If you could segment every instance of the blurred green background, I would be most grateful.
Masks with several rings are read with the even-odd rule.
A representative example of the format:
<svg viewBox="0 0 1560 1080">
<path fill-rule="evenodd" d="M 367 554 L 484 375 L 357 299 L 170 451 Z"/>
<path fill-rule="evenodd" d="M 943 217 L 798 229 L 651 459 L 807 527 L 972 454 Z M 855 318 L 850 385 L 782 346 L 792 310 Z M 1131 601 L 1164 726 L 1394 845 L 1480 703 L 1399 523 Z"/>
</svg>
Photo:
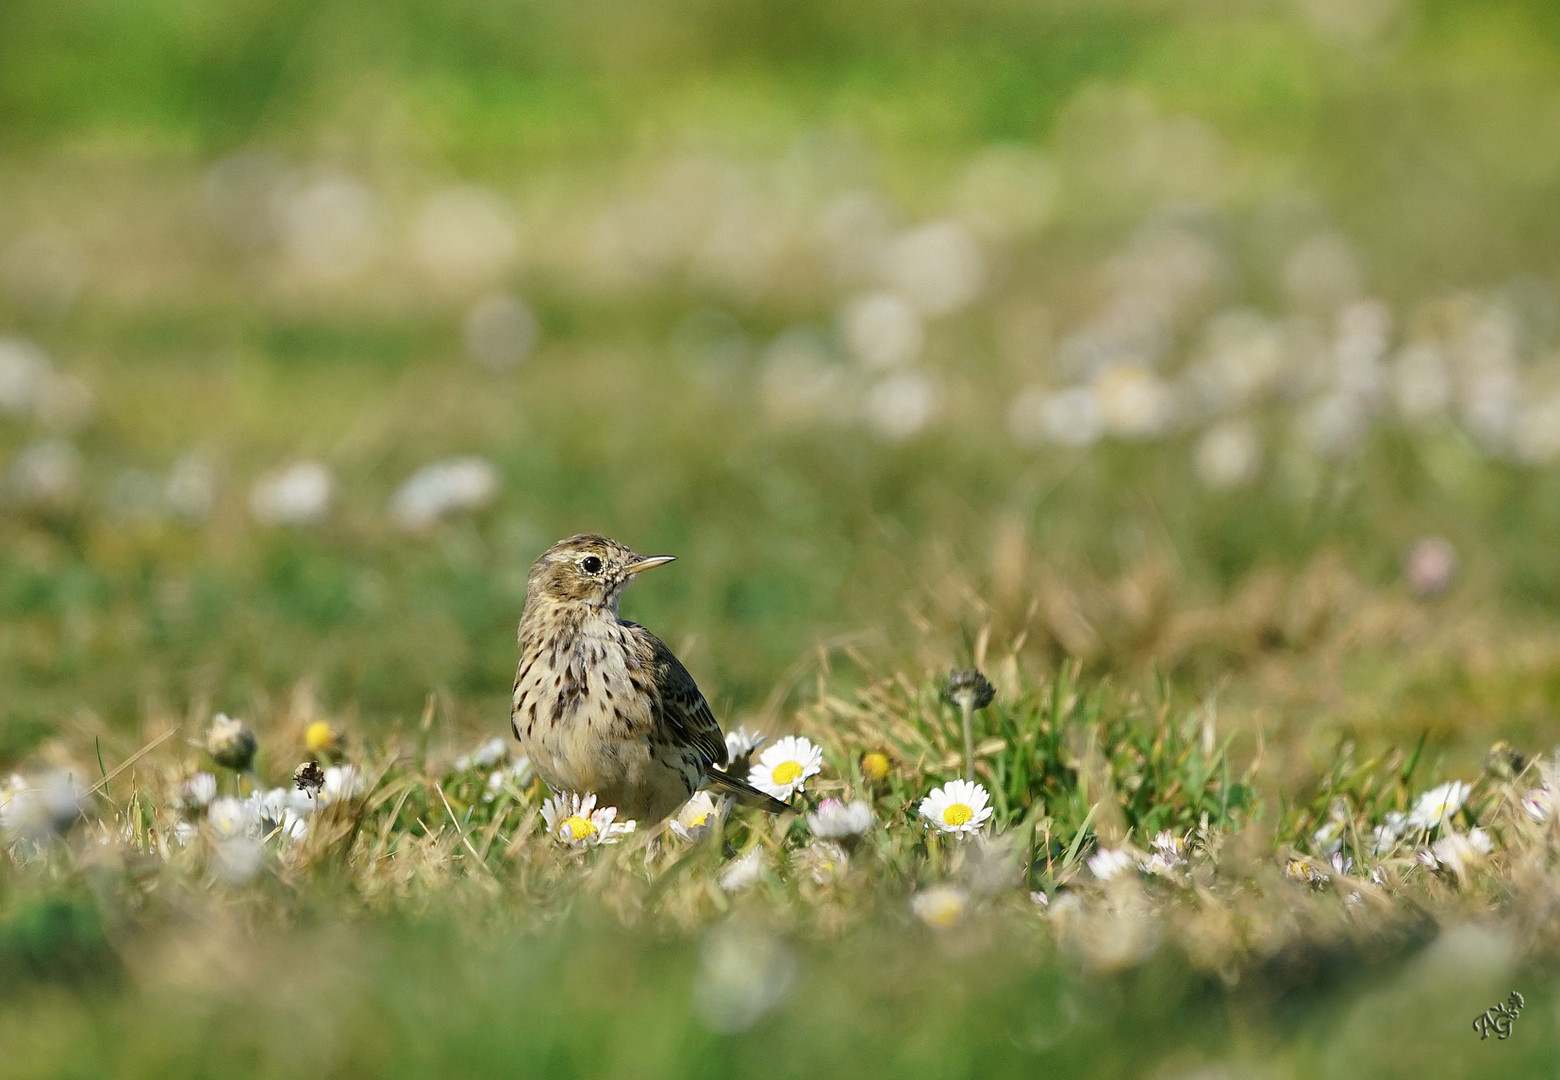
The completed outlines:
<svg viewBox="0 0 1560 1080">
<path fill-rule="evenodd" d="M 1139 613 L 1114 632 L 1086 608 L 1070 624 L 1054 598 L 1156 572 L 1155 612 L 1222 604 L 1264 569 L 1292 576 L 1329 551 L 1370 588 L 1396 589 L 1405 546 L 1426 534 L 1450 538 L 1462 571 L 1450 606 L 1543 621 L 1560 595 L 1550 544 L 1560 518 L 1555 252 L 1560 250 L 1560 13 L 1535 2 L 981 2 L 465 4 L 9 0 L 0 10 L 0 437 L 8 471 L 0 527 L 0 759 L 24 751 L 74 716 L 122 726 L 152 708 L 263 709 L 309 679 L 328 710 L 411 717 L 438 690 L 470 727 L 500 730 L 526 564 L 554 538 L 589 528 L 683 560 L 631 594 L 627 610 L 674 642 L 725 713 L 756 709 L 821 642 L 847 641 L 891 659 L 962 625 L 1037 626 L 1030 648 L 1137 668 L 1151 658 L 1210 681 L 1225 660 L 1196 643 L 1166 660 L 1163 618 Z M 474 489 L 439 500 L 404 528 L 390 500 L 423 465 L 473 455 Z M 267 495 L 256 487 L 297 461 L 317 463 Z"/>
</svg>

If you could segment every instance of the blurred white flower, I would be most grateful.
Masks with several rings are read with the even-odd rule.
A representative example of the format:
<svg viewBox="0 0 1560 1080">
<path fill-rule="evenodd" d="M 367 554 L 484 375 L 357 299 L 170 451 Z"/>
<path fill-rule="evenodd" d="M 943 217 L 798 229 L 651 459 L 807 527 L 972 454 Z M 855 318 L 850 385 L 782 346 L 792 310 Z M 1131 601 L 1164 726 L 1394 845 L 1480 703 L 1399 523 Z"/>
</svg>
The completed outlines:
<svg viewBox="0 0 1560 1080">
<path fill-rule="evenodd" d="M 1396 811 L 1390 811 L 1386 815 L 1382 824 L 1375 826 L 1372 831 L 1372 853 L 1378 856 L 1386 855 L 1396 847 L 1405 827 L 1406 814 Z"/>
<path fill-rule="evenodd" d="M 635 821 L 616 822 L 616 807 L 596 807 L 596 797 L 592 794 L 581 795 L 564 793 L 555 795 L 544 801 L 541 812 L 548 834 L 560 843 L 574 847 L 596 846 L 617 843 L 622 837 L 635 831 Z"/>
<path fill-rule="evenodd" d="M 989 805 L 989 794 L 982 785 L 965 779 L 957 779 L 935 789 L 920 802 L 918 813 L 941 832 L 965 835 L 978 832 L 994 812 Z"/>
<path fill-rule="evenodd" d="M 259 805 L 254 800 L 223 796 L 212 801 L 207 810 L 207 822 L 218 838 L 223 839 L 244 836 L 257 836 L 261 827 L 261 817 Z"/>
<path fill-rule="evenodd" d="M 379 242 L 379 213 L 372 191 L 356 178 L 328 170 L 305 170 L 285 176 L 273 194 L 272 209 L 284 249 L 297 271 L 325 281 L 341 281 L 361 272 L 376 253 Z"/>
<path fill-rule="evenodd" d="M 731 805 L 731 799 L 725 796 L 715 797 L 704 789 L 691 796 L 668 822 L 670 830 L 682 840 L 692 842 L 701 838 L 723 820 Z"/>
<path fill-rule="evenodd" d="M 985 284 L 985 265 L 979 246 L 963 227 L 953 222 L 937 222 L 907 231 L 892 241 L 880 257 L 882 273 L 887 282 L 929 316 L 947 314 L 966 306 L 980 294 Z"/>
<path fill-rule="evenodd" d="M 915 894 L 911 900 L 911 907 L 915 915 L 928 925 L 937 928 L 948 928 L 962 921 L 969 907 L 969 893 L 956 885 L 938 883 Z"/>
<path fill-rule="evenodd" d="M 1250 309 L 1234 308 L 1219 313 L 1208 321 L 1199 350 L 1201 357 L 1189 371 L 1190 381 L 1205 404 L 1216 412 L 1241 408 L 1261 398 L 1278 382 L 1287 360 L 1282 332 L 1268 318 Z"/>
<path fill-rule="evenodd" d="M 1460 781 L 1453 781 L 1441 785 L 1421 795 L 1406 820 L 1408 827 L 1416 829 L 1432 829 L 1443 825 L 1462 808 L 1471 791 L 1471 785 Z"/>
<path fill-rule="evenodd" d="M 509 370 L 524 361 L 535 347 L 538 334 L 537 320 L 529 307 L 517 297 L 505 294 L 495 294 L 482 297 L 468 309 L 462 320 L 462 340 L 468 356 L 479 365 L 493 371 Z"/>
<path fill-rule="evenodd" d="M 823 799 L 817 810 L 806 815 L 806 821 L 809 828 L 816 837 L 835 839 L 858 836 L 868 832 L 874 825 L 874 815 L 869 804 L 859 799 L 847 804 L 837 799 Z"/>
<path fill-rule="evenodd" d="M 720 887 L 727 893 L 735 893 L 746 889 L 758 881 L 762 876 L 765 864 L 760 848 L 753 848 L 728 863 L 721 872 L 718 879 Z"/>
<path fill-rule="evenodd" d="M 795 855 L 796 868 L 819 885 L 841 879 L 849 869 L 849 855 L 841 845 L 831 840 L 814 840 Z"/>
<path fill-rule="evenodd" d="M 0 786 L 0 838 L 8 842 L 19 840 L 39 842 L 56 833 L 63 833 L 80 818 L 86 793 L 71 771 L 57 769 L 38 777 L 27 778 L 13 774 Z"/>
<path fill-rule="evenodd" d="M 339 801 L 349 800 L 357 797 L 363 793 L 365 786 L 365 780 L 358 768 L 352 765 L 335 765 L 325 768 L 324 782 L 318 795 L 318 805 L 324 807 Z"/>
<path fill-rule="evenodd" d="M 62 439 L 47 439 L 28 446 L 12 461 L 7 474 L 7 485 L 14 499 L 25 506 L 45 508 L 61 508 L 74 502 L 80 489 L 82 467 L 81 456 L 72 444 Z"/>
<path fill-rule="evenodd" d="M 737 763 L 748 756 L 766 741 L 767 736 L 753 732 L 743 725 L 725 734 L 728 762 Z"/>
<path fill-rule="evenodd" d="M 463 286 L 489 279 L 502 271 L 513 259 L 518 248 L 518 232 L 511 209 L 496 193 L 481 187 L 462 185 L 447 188 L 432 195 L 424 202 L 413 224 L 411 232 L 412 248 L 419 263 L 436 281 L 453 286 Z"/>
<path fill-rule="evenodd" d="M 911 437 L 923 429 L 935 417 L 939 404 L 939 387 L 930 377 L 920 373 L 906 372 L 890 376 L 874 384 L 868 391 L 863 405 L 866 418 L 873 429 L 886 438 L 897 440 Z"/>
<path fill-rule="evenodd" d="M 1542 823 L 1553 817 L 1557 806 L 1556 792 L 1545 784 L 1529 790 L 1521 798 L 1522 808 L 1533 821 Z"/>
<path fill-rule="evenodd" d="M 471 752 L 460 756 L 451 764 L 454 772 L 463 772 L 474 769 L 484 769 L 492 767 L 504 758 L 507 752 L 508 742 L 504 737 L 496 736 L 481 744 Z"/>
<path fill-rule="evenodd" d="M 1136 861 L 1130 853 L 1124 850 L 1101 848 L 1086 861 L 1088 868 L 1099 881 L 1107 882 L 1136 866 Z"/>
<path fill-rule="evenodd" d="M 822 764 L 822 751 L 803 736 L 786 736 L 762 751 L 757 762 L 750 770 L 748 782 L 767 794 L 784 801 L 803 788 L 807 779 L 820 772 Z"/>
<path fill-rule="evenodd" d="M 253 879 L 263 865 L 264 859 L 264 848 L 256 837 L 244 833 L 221 836 L 213 849 L 212 868 L 219 877 L 234 885 L 244 884 Z"/>
<path fill-rule="evenodd" d="M 692 989 L 695 1012 L 708 1028 L 719 1033 L 736 1033 L 748 1029 L 782 1000 L 796 980 L 797 964 L 791 950 L 779 940 L 754 928 L 726 923 L 712 928 L 705 937 Z"/>
<path fill-rule="evenodd" d="M 1427 849 L 1420 851 L 1418 861 L 1429 867 L 1448 871 L 1460 876 L 1483 860 L 1493 849 L 1493 843 L 1487 832 L 1480 828 L 1473 828 L 1465 835 L 1449 829 Z"/>
<path fill-rule="evenodd" d="M 1560 393 L 1551 393 L 1548 397 L 1524 404 L 1513 432 L 1513 444 L 1518 457 L 1526 463 L 1534 465 L 1548 465 L 1560 460 Z"/>
<path fill-rule="evenodd" d="M 164 497 L 169 510 L 176 515 L 190 521 L 201 521 L 208 517 L 215 502 L 216 494 L 216 473 L 210 462 L 199 452 L 184 453 L 170 468 L 165 482 Z"/>
<path fill-rule="evenodd" d="M 53 368 L 47 353 L 30 341 L 13 337 L 0 337 L 0 412 L 15 415 L 29 414 L 37 407 L 53 374 Z"/>
<path fill-rule="evenodd" d="M 1198 476 L 1207 487 L 1216 490 L 1230 490 L 1246 486 L 1256 477 L 1262 465 L 1262 442 L 1256 430 L 1246 419 L 1229 419 L 1216 424 L 1199 439 L 1194 452 L 1194 463 Z"/>
<path fill-rule="evenodd" d="M 855 297 L 845 305 L 840 318 L 842 336 L 849 350 L 858 360 L 869 368 L 882 369 L 905 366 L 919 358 L 925 341 L 925 332 L 921 314 L 908 300 L 893 291 L 879 291 Z"/>
<path fill-rule="evenodd" d="M 1105 422 L 1099 398 L 1091 386 L 1075 386 L 1053 393 L 1041 387 L 1034 387 L 1021 392 L 1012 402 L 1007 415 L 1008 429 L 1015 441 L 1025 446 L 1038 446 L 1049 443 L 1078 447 L 1091 445 L 1104 434 Z"/>
<path fill-rule="evenodd" d="M 848 419 L 850 414 L 844 366 L 833 355 L 822 335 L 810 330 L 799 328 L 785 331 L 764 350 L 760 390 L 765 411 L 772 419 L 782 422 L 798 422 Z"/>
<path fill-rule="evenodd" d="M 330 470 L 322 463 L 305 460 L 282 467 L 264 475 L 253 486 L 250 493 L 250 509 L 256 520 L 265 525 L 307 526 L 319 523 L 328 515 L 333 500 L 335 483 Z"/>
<path fill-rule="evenodd" d="M 216 777 L 209 772 L 198 772 L 181 783 L 179 791 L 179 802 L 182 807 L 189 810 L 197 810 L 205 808 L 216 797 L 217 785 Z"/>
<path fill-rule="evenodd" d="M 480 509 L 491 502 L 499 489 L 498 470 L 484 458 L 472 456 L 444 460 L 426 466 L 409 477 L 395 493 L 390 504 L 391 516 L 401 528 L 411 531 L 424 529 L 450 514 Z"/>
<path fill-rule="evenodd" d="M 504 767 L 493 771 L 488 777 L 483 798 L 484 802 L 494 802 L 506 786 L 517 792 L 530 781 L 533 770 L 528 757 L 520 756 Z"/>
<path fill-rule="evenodd" d="M 1151 845 L 1153 849 L 1147 859 L 1139 863 L 1139 868 L 1145 873 L 1161 876 L 1169 876 L 1181 870 L 1186 864 L 1184 841 L 1169 830 L 1163 830 L 1154 837 Z"/>
</svg>

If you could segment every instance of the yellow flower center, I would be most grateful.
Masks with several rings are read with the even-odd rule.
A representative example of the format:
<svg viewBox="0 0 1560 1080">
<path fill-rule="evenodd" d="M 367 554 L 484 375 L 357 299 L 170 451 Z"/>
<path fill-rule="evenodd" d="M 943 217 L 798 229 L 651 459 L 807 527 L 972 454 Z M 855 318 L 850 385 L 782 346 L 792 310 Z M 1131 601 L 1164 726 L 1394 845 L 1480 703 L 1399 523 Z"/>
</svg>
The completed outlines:
<svg viewBox="0 0 1560 1080">
<path fill-rule="evenodd" d="M 576 841 L 585 840 L 597 833 L 597 826 L 590 820 L 574 814 L 566 819 L 561 830 L 569 840 Z"/>
<path fill-rule="evenodd" d="M 943 813 L 944 822 L 949 825 L 956 826 L 966 824 L 975 816 L 971 807 L 962 803 L 954 803 L 947 806 Z"/>
<path fill-rule="evenodd" d="M 803 770 L 801 764 L 795 761 L 786 761 L 774 767 L 772 771 L 773 782 L 777 785 L 787 785 L 796 781 L 801 775 Z"/>
<path fill-rule="evenodd" d="M 887 778 L 891 766 L 887 756 L 880 752 L 871 752 L 864 755 L 861 761 L 861 768 L 864 778 L 873 781 L 881 781 Z"/>
<path fill-rule="evenodd" d="M 709 816 L 708 812 L 703 812 L 691 820 L 688 827 L 693 828 L 701 827 L 705 825 Z"/>
<path fill-rule="evenodd" d="M 335 731 L 327 721 L 317 720 L 308 725 L 304 739 L 306 747 L 311 753 L 318 754 L 334 749 L 336 741 Z"/>
</svg>

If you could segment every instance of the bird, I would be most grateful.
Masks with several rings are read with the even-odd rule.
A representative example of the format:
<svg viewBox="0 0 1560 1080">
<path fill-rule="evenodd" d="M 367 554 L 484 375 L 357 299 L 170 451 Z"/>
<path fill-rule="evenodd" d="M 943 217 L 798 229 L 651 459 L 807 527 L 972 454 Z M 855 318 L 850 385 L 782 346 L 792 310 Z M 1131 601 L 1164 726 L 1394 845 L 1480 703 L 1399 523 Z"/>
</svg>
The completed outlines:
<svg viewBox="0 0 1560 1080">
<path fill-rule="evenodd" d="M 600 806 L 616 806 L 620 815 L 648 826 L 666 819 L 703 786 L 734 797 L 739 802 L 778 814 L 792 808 L 723 770 L 729 758 L 722 730 L 691 674 L 668 647 L 647 628 L 618 616 L 622 594 L 639 573 L 674 561 L 674 556 L 641 557 L 623 543 L 589 532 L 557 541 L 531 565 L 518 633 L 519 657 L 512 695 L 511 725 L 536 774 L 557 794 L 595 794 Z"/>
</svg>

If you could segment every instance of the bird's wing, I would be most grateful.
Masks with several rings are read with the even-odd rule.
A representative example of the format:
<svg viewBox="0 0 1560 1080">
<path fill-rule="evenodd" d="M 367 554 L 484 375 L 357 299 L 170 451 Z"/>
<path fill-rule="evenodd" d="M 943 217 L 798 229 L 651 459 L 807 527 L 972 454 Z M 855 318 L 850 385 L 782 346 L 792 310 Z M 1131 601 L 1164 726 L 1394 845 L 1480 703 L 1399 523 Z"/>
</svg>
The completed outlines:
<svg viewBox="0 0 1560 1080">
<path fill-rule="evenodd" d="M 635 637 L 648 647 L 656 694 L 655 709 L 658 719 L 673 736 L 695 750 L 706 770 L 724 765 L 728 757 L 724 736 L 710 708 L 691 675 L 667 646 L 648 630 L 636 624 L 629 624 Z"/>
</svg>

